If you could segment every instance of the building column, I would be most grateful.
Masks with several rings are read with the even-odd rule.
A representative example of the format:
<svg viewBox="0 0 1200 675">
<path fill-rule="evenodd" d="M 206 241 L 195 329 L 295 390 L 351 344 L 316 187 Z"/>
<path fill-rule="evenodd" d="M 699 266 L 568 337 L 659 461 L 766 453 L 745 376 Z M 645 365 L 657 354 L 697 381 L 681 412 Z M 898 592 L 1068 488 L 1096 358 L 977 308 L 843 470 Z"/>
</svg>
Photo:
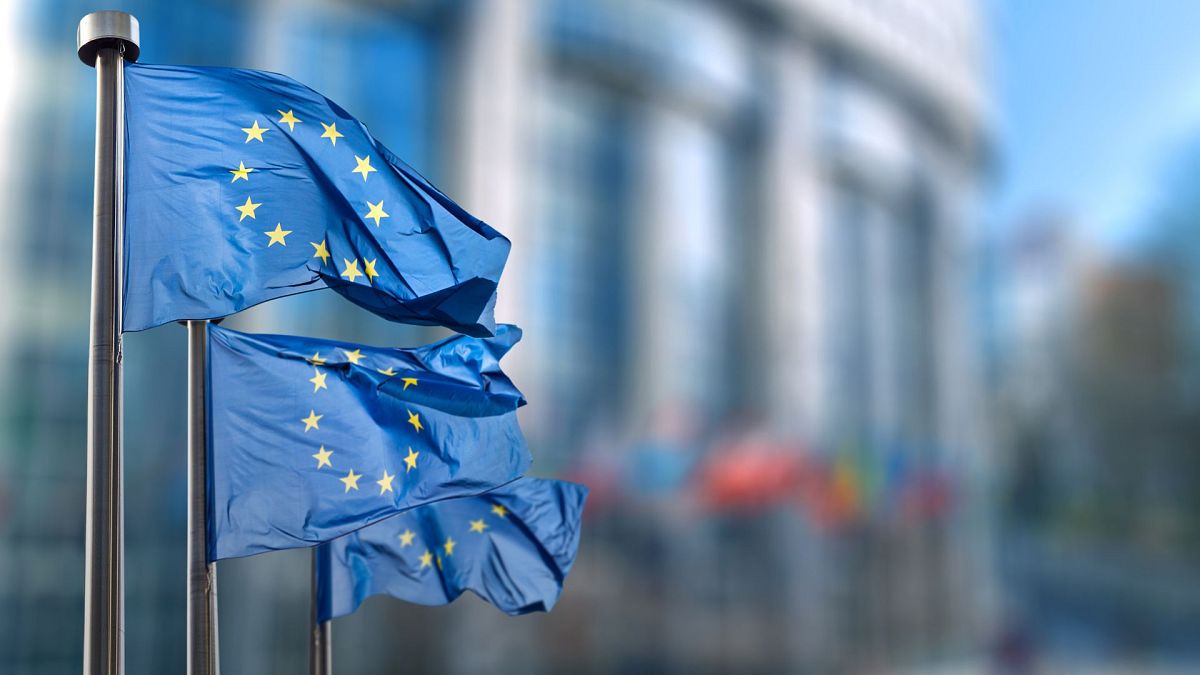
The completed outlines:
<svg viewBox="0 0 1200 675">
<path fill-rule="evenodd" d="M 459 86 L 451 108 L 456 112 L 448 136 L 455 144 L 449 162 L 453 195 L 469 212 L 490 224 L 511 240 L 512 249 L 503 275 L 496 310 L 497 321 L 525 325 L 531 314 L 527 273 L 531 264 L 533 225 L 528 215 L 527 201 L 532 159 L 528 150 L 530 138 L 526 124 L 531 117 L 538 64 L 536 25 L 541 3 L 525 0 L 489 0 L 469 4 L 464 11 L 457 70 Z M 505 370 L 520 382 L 530 399 L 535 401 L 537 384 L 520 378 L 536 350 L 520 346 L 505 359 Z"/>
<path fill-rule="evenodd" d="M 826 242 L 824 233 L 826 202 L 818 148 L 819 64 L 810 44 L 782 41 L 766 46 L 766 70 L 775 96 L 767 102 L 761 170 L 763 211 L 758 270 L 746 271 L 757 276 L 759 306 L 754 330 L 761 335 L 758 370 L 761 379 L 759 404 L 764 412 L 768 431 L 792 442 L 812 443 L 822 431 L 821 422 L 826 417 L 825 394 L 829 379 L 826 339 Z M 782 583 L 788 619 L 797 629 L 787 655 L 793 669 L 823 671 L 832 667 L 841 643 L 838 637 L 843 620 L 837 598 L 839 578 L 829 540 L 808 526 L 784 522 L 775 530 L 781 550 L 797 557 L 798 563 L 786 572 Z"/>
<path fill-rule="evenodd" d="M 824 207 L 817 144 L 818 65 L 810 47 L 792 42 L 782 42 L 769 46 L 766 64 L 776 96 L 768 103 L 763 160 L 763 222 L 759 274 L 760 322 L 755 328 L 763 333 L 762 402 L 769 428 L 783 437 L 802 440 L 812 438 L 824 413 L 822 394 L 826 386 L 824 334 L 823 243 L 821 223 Z"/>
<path fill-rule="evenodd" d="M 634 236 L 629 237 L 632 283 L 633 323 L 632 412 L 656 416 L 716 409 L 724 400 L 722 364 L 725 357 L 724 336 L 729 272 L 724 254 L 730 233 L 728 192 L 721 169 L 725 161 L 720 126 L 698 113 L 652 100 L 641 107 L 638 132 L 644 154 L 635 163 L 643 173 L 636 177 Z"/>
</svg>

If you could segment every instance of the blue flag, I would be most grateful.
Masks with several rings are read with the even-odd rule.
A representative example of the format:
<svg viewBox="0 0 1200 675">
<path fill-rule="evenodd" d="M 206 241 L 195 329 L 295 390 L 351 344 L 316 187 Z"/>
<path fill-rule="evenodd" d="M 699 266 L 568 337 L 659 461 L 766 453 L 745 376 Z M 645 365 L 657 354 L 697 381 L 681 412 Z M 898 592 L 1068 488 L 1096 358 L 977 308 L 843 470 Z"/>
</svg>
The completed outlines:
<svg viewBox="0 0 1200 675">
<path fill-rule="evenodd" d="M 130 64 L 125 71 L 127 138 L 124 330 L 138 331 L 175 320 L 221 317 L 274 298 L 330 287 L 357 304 L 392 321 L 444 326 L 469 335 L 491 335 L 495 292 L 511 244 L 506 238 L 462 209 L 376 141 L 362 124 L 325 97 L 282 75 L 248 70 Z"/>
<path fill-rule="evenodd" d="M 322 621 L 350 614 L 370 595 L 385 594 L 417 604 L 439 605 L 451 602 L 468 589 L 510 615 L 550 610 L 557 600 L 578 548 L 583 506 L 587 491 L 583 486 L 561 481 L 524 478 L 485 494 L 440 502 L 386 520 L 321 545 L 316 556 L 318 620 Z"/>
<path fill-rule="evenodd" d="M 334 538 L 407 509 L 448 498 L 474 495 L 514 481 L 529 465 L 529 454 L 514 412 L 525 400 L 499 368 L 499 360 L 520 338 L 519 328 L 501 325 L 494 338 L 455 337 L 417 349 L 385 349 L 311 338 L 245 334 L 211 325 L 209 331 L 209 516 L 208 549 L 210 561 L 267 551 L 308 546 Z"/>
</svg>

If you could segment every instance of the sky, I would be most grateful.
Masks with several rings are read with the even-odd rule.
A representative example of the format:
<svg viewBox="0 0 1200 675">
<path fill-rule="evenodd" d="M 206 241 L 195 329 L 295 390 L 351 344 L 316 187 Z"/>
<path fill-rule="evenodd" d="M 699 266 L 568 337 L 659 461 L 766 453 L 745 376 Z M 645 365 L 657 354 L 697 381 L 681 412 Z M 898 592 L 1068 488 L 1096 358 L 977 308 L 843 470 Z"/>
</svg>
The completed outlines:
<svg viewBox="0 0 1200 675">
<path fill-rule="evenodd" d="M 1184 0 L 1008 0 L 986 1 L 991 33 L 990 47 L 998 158 L 995 191 L 988 213 L 991 226 L 1003 229 L 1035 209 L 1048 208 L 1063 211 L 1101 245 L 1120 248 L 1138 240 L 1144 232 L 1140 217 L 1158 202 L 1160 183 L 1180 146 L 1200 139 L 1200 2 Z"/>
</svg>

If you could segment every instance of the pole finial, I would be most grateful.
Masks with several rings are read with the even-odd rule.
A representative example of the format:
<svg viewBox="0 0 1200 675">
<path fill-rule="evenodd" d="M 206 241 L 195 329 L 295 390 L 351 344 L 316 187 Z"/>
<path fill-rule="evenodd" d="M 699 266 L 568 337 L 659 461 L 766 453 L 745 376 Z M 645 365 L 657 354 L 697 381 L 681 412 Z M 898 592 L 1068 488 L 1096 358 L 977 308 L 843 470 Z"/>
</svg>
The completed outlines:
<svg viewBox="0 0 1200 675">
<path fill-rule="evenodd" d="M 124 47 L 124 59 L 129 62 L 136 62 L 140 54 L 139 42 L 140 38 L 138 20 L 132 15 L 124 12 L 111 10 L 103 10 L 89 13 L 80 20 L 77 31 L 77 51 L 80 58 L 85 64 L 94 67 L 97 53 L 102 48 L 120 45 Z"/>
</svg>

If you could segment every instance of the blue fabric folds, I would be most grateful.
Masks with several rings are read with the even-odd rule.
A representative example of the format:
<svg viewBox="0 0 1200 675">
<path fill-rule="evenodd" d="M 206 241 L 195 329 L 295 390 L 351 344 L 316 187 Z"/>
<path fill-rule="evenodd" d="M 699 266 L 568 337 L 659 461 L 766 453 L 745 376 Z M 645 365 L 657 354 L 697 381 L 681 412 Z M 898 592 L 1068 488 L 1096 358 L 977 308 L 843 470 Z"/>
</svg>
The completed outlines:
<svg viewBox="0 0 1200 675">
<path fill-rule="evenodd" d="M 274 298 L 327 287 L 380 316 L 400 322 L 445 326 L 470 336 L 492 335 L 495 291 L 511 245 L 505 237 L 458 206 L 375 140 L 361 123 L 328 99 L 289 78 L 271 73 L 236 69 L 129 64 L 125 73 L 127 134 L 124 329 L 133 332 L 176 320 L 218 318 Z"/>
<path fill-rule="evenodd" d="M 317 554 L 317 618 L 322 621 L 353 613 L 367 596 L 384 594 L 422 605 L 447 604 L 469 589 L 509 615 L 550 610 L 556 602 L 578 550 L 582 512 L 587 492 L 585 487 L 564 481 L 524 478 L 485 494 L 439 502 L 383 521 L 321 545 Z"/>
<path fill-rule="evenodd" d="M 478 494 L 513 481 L 525 471 L 531 459 L 515 413 L 525 399 L 500 369 L 499 360 L 521 337 L 517 327 L 501 325 L 493 338 L 454 337 L 416 349 L 388 349 L 303 337 L 246 334 L 211 325 L 208 362 L 209 560 L 218 560 L 271 550 L 312 546 L 409 509 L 444 499 Z"/>
</svg>

